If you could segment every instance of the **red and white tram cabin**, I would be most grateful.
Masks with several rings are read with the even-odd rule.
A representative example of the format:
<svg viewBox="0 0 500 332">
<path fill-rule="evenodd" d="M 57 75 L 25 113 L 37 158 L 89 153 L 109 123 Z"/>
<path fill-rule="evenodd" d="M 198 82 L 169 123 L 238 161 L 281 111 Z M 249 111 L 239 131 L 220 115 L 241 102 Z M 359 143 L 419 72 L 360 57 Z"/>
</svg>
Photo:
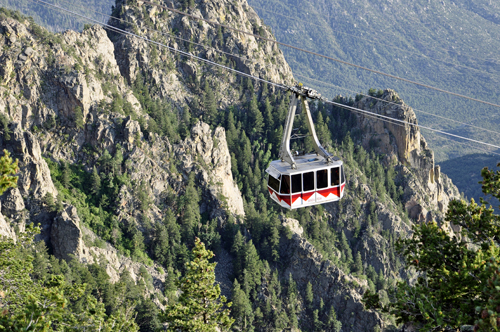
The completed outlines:
<svg viewBox="0 0 500 332">
<path fill-rule="evenodd" d="M 295 156 L 296 169 L 292 169 L 289 163 L 278 160 L 272 161 L 269 167 L 266 171 L 268 174 L 268 190 L 272 199 L 285 208 L 292 209 L 338 201 L 343 197 L 345 186 L 345 176 L 343 166 L 343 162 L 337 158 L 333 158 L 333 162 L 327 164 L 323 156 L 315 154 L 306 154 L 308 155 Z"/>
</svg>

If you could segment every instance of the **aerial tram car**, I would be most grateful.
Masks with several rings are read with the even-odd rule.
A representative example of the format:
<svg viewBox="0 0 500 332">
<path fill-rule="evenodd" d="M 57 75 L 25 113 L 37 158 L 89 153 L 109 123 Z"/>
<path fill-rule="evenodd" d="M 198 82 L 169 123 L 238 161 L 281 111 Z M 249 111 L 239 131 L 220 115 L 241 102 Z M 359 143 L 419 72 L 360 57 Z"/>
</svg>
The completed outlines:
<svg viewBox="0 0 500 332">
<path fill-rule="evenodd" d="M 320 144 L 316 134 L 307 99 L 320 99 L 321 97 L 316 91 L 300 85 L 290 89 L 293 94 L 287 117 L 279 154 L 280 159 L 272 161 L 266 171 L 268 175 L 268 190 L 272 199 L 284 208 L 293 209 L 338 201 L 343 197 L 345 186 L 345 176 L 342 161 L 328 153 Z M 293 154 L 290 149 L 290 143 L 298 101 L 302 102 L 302 110 L 306 112 L 307 126 L 313 139 L 316 153 L 306 154 Z"/>
</svg>

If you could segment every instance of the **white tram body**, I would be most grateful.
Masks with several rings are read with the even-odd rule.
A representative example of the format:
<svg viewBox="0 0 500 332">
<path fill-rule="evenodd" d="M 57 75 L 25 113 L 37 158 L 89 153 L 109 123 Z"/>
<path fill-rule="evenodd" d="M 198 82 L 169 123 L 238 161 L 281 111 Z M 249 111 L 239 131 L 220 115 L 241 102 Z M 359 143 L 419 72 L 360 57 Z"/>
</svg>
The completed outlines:
<svg viewBox="0 0 500 332">
<path fill-rule="evenodd" d="M 345 177 L 342 160 L 335 158 L 328 164 L 323 156 L 315 154 L 307 154 L 293 157 L 297 165 L 296 169 L 291 169 L 289 163 L 279 160 L 272 161 L 266 171 L 268 174 L 268 190 L 272 199 L 284 208 L 293 209 L 336 201 L 340 200 L 344 196 L 345 182 Z"/>
</svg>

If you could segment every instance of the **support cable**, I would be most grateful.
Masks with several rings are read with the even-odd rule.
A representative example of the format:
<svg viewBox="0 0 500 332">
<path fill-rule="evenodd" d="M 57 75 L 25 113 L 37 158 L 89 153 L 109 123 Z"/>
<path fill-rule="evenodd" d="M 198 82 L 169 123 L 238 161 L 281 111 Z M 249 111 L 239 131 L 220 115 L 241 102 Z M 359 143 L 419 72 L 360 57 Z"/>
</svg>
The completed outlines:
<svg viewBox="0 0 500 332">
<path fill-rule="evenodd" d="M 59 6 L 48 3 L 42 0 L 30 0 L 30 1 L 58 9 L 85 19 L 91 22 L 94 22 L 122 35 L 132 36 L 153 44 L 163 47 L 187 57 L 190 57 L 201 61 L 227 70 L 246 77 L 269 84 L 288 91 L 293 91 L 295 88 L 263 79 L 259 77 L 244 73 L 229 67 L 217 63 L 168 46 L 150 39 L 112 26 L 108 24 L 102 23 L 97 20 L 90 18 Z M 393 118 L 364 110 L 321 98 L 323 102 L 355 112 L 365 114 L 376 118 L 380 120 L 393 123 L 396 122 L 409 125 L 418 128 L 426 129 L 435 132 L 452 137 L 457 138 L 476 143 L 495 148 L 500 150 L 500 146 L 495 145 L 453 134 L 440 130 Z"/>
<path fill-rule="evenodd" d="M 169 33 L 165 33 L 159 30 L 154 29 L 146 27 L 140 27 L 149 31 L 156 32 L 165 36 L 172 37 L 179 40 L 189 43 L 227 55 L 231 57 L 240 59 L 240 60 L 244 61 L 255 62 L 251 59 L 243 58 L 243 57 L 227 52 L 218 49 L 210 46 L 197 43 L 174 35 Z M 398 105 L 397 103 L 392 102 L 354 91 L 349 89 L 338 86 L 331 83 L 325 82 L 315 79 L 310 78 L 300 74 L 293 74 L 305 79 L 345 90 L 351 92 L 365 96 L 377 100 L 387 103 Z M 500 133 L 495 131 L 476 126 L 438 115 L 413 108 L 412 109 L 416 112 L 420 112 L 420 113 L 450 121 L 463 125 L 478 129 L 496 134 L 500 134 Z M 100 12 L 94 10 L 90 10 L 93 12 L 100 15 L 125 23 L 138 25 L 137 23 L 132 23 L 120 18 Z M 58 0 L 69 4 L 71 4 L 66 0 Z M 83 8 L 82 5 L 78 7 Z"/>
<path fill-rule="evenodd" d="M 389 104 L 400 105 L 398 102 L 389 101 L 369 95 L 352 90 L 342 87 L 336 85 L 331 83 L 325 82 L 315 79 L 299 74 L 295 73 L 294 75 L 301 78 L 322 84 L 333 87 L 371 98 L 378 101 L 384 102 Z M 424 111 L 412 108 L 413 111 L 443 119 L 449 121 L 454 122 L 458 124 L 474 128 L 489 132 L 495 134 L 500 134 L 500 132 L 495 131 L 484 128 L 467 123 L 444 117 L 439 115 Z"/>
<path fill-rule="evenodd" d="M 342 60 L 304 49 L 288 44 L 277 41 L 273 39 L 254 34 L 243 30 L 195 16 L 172 8 L 145 0 L 139 0 L 141 2 L 162 8 L 191 18 L 196 20 L 200 20 L 208 23 L 222 27 L 241 33 L 274 43 L 303 52 L 327 59 L 343 64 L 360 69 L 409 83 L 444 93 L 492 106 L 500 108 L 500 105 L 464 95 L 428 85 L 426 84 L 414 81 L 394 75 L 382 72 L 378 70 L 372 69 L 358 65 Z"/>
</svg>

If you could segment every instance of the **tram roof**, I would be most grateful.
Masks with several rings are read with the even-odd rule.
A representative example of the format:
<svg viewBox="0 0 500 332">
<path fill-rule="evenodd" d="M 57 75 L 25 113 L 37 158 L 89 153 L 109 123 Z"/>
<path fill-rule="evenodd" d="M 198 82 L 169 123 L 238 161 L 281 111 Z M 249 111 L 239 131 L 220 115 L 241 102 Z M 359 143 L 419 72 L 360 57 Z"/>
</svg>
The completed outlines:
<svg viewBox="0 0 500 332">
<path fill-rule="evenodd" d="M 279 160 L 275 160 L 271 162 L 266 172 L 277 178 L 277 174 L 288 174 L 288 175 L 307 172 L 332 167 L 338 166 L 342 165 L 342 161 L 335 157 L 331 158 L 334 160 L 331 163 L 327 164 L 324 157 L 313 153 L 314 154 L 309 154 L 297 156 L 293 156 L 297 166 L 297 169 L 292 169 L 289 163 Z"/>
</svg>

